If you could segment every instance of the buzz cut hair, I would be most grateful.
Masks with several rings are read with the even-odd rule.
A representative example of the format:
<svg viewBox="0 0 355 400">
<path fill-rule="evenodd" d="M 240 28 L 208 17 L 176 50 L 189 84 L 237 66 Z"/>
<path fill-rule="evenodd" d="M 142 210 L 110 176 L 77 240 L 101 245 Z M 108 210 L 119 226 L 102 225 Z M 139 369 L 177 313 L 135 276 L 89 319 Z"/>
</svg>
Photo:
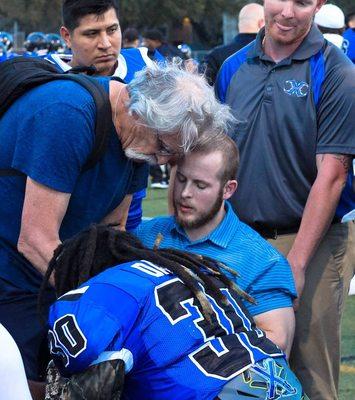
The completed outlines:
<svg viewBox="0 0 355 400">
<path fill-rule="evenodd" d="M 63 0 L 62 5 L 62 21 L 64 26 L 70 31 L 72 31 L 80 25 L 80 19 L 90 14 L 100 16 L 112 8 L 115 10 L 117 16 L 118 18 L 118 4 L 117 0 Z"/>
<path fill-rule="evenodd" d="M 211 132 L 211 136 L 213 136 L 213 140 L 205 140 L 204 136 L 207 135 L 202 136 L 194 147 L 191 152 L 193 154 L 197 153 L 202 155 L 206 155 L 217 152 L 221 152 L 222 156 L 223 163 L 221 168 L 217 175 L 222 185 L 223 185 L 229 180 L 235 180 L 237 173 L 239 165 L 239 151 L 237 146 L 233 139 L 231 139 L 228 135 L 223 133 L 213 135 Z"/>
</svg>

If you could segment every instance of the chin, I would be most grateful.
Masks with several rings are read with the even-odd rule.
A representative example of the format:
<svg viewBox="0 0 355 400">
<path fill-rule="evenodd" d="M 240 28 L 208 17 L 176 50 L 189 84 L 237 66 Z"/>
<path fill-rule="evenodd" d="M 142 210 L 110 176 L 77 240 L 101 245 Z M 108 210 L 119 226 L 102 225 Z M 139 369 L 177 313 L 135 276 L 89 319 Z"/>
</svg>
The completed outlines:
<svg viewBox="0 0 355 400">
<path fill-rule="evenodd" d="M 116 62 L 114 61 L 110 62 L 102 63 L 95 63 L 94 65 L 97 71 L 100 75 L 107 76 L 111 75 L 114 71 L 113 70 L 115 66 Z"/>
</svg>

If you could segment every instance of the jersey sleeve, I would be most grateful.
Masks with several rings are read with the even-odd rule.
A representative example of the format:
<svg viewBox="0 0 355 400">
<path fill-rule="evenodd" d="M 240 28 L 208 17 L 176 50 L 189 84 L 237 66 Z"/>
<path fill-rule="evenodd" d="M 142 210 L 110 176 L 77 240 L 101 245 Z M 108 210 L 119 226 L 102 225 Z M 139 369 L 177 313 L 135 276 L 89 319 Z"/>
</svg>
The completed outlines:
<svg viewBox="0 0 355 400">
<path fill-rule="evenodd" d="M 292 302 L 297 296 L 297 294 L 291 269 L 286 259 L 279 257 L 275 257 L 275 259 L 270 261 L 266 267 L 255 276 L 246 289 L 247 293 L 249 294 L 256 300 L 257 304 L 253 304 L 245 302 L 246 307 L 253 316 L 279 308 L 292 307 Z"/>
<path fill-rule="evenodd" d="M 329 63 L 326 63 L 326 74 L 322 90 L 322 94 L 317 114 L 318 118 L 318 138 L 316 152 L 323 154 L 330 153 L 347 154 L 351 155 L 355 154 L 354 116 L 355 112 L 355 69 L 350 60 L 337 49 L 332 48 L 329 57 Z M 329 68 L 330 61 L 332 62 Z"/>
<path fill-rule="evenodd" d="M 120 350 L 139 313 L 139 307 L 135 299 L 124 291 L 112 285 L 99 283 L 85 286 L 67 293 L 51 306 L 49 317 L 49 334 L 50 352 L 61 372 L 65 375 L 83 371 L 105 351 L 111 350 L 114 341 L 114 350 Z"/>
<path fill-rule="evenodd" d="M 30 116 L 23 120 L 20 127 L 12 163 L 12 167 L 22 172 L 37 182 L 58 191 L 69 193 L 73 191 L 78 176 L 94 145 L 94 129 L 95 109 L 91 110 L 91 104 L 84 104 L 81 109 L 65 103 L 59 102 L 45 105 Z"/>
</svg>

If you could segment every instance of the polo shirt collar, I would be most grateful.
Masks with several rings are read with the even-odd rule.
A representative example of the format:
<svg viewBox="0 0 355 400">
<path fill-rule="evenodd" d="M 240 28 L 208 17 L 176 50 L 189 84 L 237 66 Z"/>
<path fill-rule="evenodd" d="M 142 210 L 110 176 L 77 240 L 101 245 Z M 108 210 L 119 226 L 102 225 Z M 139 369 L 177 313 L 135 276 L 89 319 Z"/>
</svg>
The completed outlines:
<svg viewBox="0 0 355 400">
<path fill-rule="evenodd" d="M 289 58 L 291 61 L 292 59 L 299 60 L 304 60 L 309 58 L 318 52 L 322 47 L 324 43 L 324 38 L 322 34 L 314 23 L 313 23 L 311 28 L 309 32 L 302 42 L 301 44 Z M 262 42 L 264 38 L 265 34 L 265 28 L 262 28 L 259 32 L 254 43 L 254 46 L 251 47 L 246 56 L 251 59 L 253 58 L 270 59 L 265 54 L 262 47 Z"/>
<path fill-rule="evenodd" d="M 225 202 L 225 209 L 226 213 L 223 219 L 219 225 L 211 232 L 206 236 L 202 238 L 192 242 L 188 237 L 184 230 L 181 226 L 177 224 L 175 218 L 173 219 L 173 223 L 170 229 L 171 234 L 175 233 L 182 236 L 191 244 L 196 244 L 205 242 L 209 241 L 218 246 L 222 248 L 227 248 L 230 241 L 234 236 L 235 231 L 239 228 L 240 220 L 234 212 L 229 202 Z"/>
</svg>

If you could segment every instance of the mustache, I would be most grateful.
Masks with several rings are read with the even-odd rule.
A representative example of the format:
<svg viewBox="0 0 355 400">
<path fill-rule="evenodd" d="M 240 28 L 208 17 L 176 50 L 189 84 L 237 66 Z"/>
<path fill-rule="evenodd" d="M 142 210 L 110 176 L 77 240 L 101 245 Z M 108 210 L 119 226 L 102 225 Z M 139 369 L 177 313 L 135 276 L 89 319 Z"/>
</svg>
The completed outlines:
<svg viewBox="0 0 355 400">
<path fill-rule="evenodd" d="M 149 155 L 144 154 L 136 151 L 137 150 L 131 149 L 127 149 L 124 151 L 127 158 L 137 160 L 143 161 L 149 163 L 150 165 L 154 165 L 157 164 L 157 161 L 155 156 Z"/>
</svg>

